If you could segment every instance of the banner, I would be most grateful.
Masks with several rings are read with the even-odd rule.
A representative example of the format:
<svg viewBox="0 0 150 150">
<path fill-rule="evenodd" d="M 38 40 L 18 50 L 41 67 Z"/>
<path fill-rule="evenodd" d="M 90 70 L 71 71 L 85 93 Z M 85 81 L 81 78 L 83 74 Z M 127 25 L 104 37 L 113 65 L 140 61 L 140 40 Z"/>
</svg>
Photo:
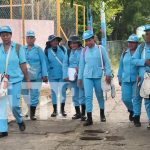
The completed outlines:
<svg viewBox="0 0 150 150">
<path fill-rule="evenodd" d="M 101 41 L 101 45 L 104 46 L 107 51 L 107 40 L 106 29 L 106 25 L 105 12 L 105 3 L 103 2 L 100 3 L 101 7 L 100 13 L 101 17 L 101 22 L 100 26 L 102 35 Z"/>
</svg>

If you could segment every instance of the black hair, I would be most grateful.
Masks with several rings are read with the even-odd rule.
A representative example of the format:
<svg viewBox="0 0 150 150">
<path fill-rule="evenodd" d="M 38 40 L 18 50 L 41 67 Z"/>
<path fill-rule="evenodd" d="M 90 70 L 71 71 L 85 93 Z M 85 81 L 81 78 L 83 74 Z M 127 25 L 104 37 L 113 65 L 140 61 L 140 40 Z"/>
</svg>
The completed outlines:
<svg viewBox="0 0 150 150">
<path fill-rule="evenodd" d="M 1 32 L 0 35 L 3 33 L 10 33 L 8 34 L 12 35 L 12 32 Z"/>
<path fill-rule="evenodd" d="M 83 47 L 82 44 L 82 42 L 74 42 L 78 44 L 78 47 Z M 71 49 L 70 45 L 71 41 L 69 42 L 68 43 L 68 47 Z"/>
<path fill-rule="evenodd" d="M 46 45 L 44 52 L 47 57 L 48 54 L 48 49 L 52 47 L 51 46 L 50 41 L 48 41 L 47 40 Z"/>
</svg>

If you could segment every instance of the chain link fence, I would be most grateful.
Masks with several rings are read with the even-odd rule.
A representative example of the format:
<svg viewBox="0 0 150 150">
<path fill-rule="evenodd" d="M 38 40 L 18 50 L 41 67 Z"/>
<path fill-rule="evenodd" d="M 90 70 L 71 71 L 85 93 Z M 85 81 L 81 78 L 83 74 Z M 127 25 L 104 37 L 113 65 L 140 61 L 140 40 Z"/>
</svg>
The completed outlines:
<svg viewBox="0 0 150 150">
<path fill-rule="evenodd" d="M 60 25 L 61 25 L 60 29 L 62 38 L 66 41 L 69 36 L 75 34 L 78 27 L 82 30 L 83 32 L 83 28 L 79 27 L 83 25 L 83 21 L 80 21 L 84 19 L 83 18 L 79 13 L 82 13 L 83 11 L 82 9 L 80 10 L 76 13 L 76 6 L 74 5 L 72 9 L 70 6 L 70 4 L 62 2 L 60 5 L 60 12 L 58 12 L 56 0 L 0 0 L 0 19 L 21 19 L 19 20 L 26 19 L 24 20 L 26 23 L 26 20 L 50 20 L 54 21 L 54 33 L 57 34 L 57 13 L 61 13 L 60 14 Z M 41 30 L 46 30 L 46 28 L 42 27 L 41 26 Z M 76 17 L 81 17 L 81 18 L 78 18 L 79 22 L 75 22 L 77 21 Z M 22 24 L 16 28 L 22 28 Z M 77 28 L 76 26 L 77 24 L 78 26 Z M 51 28 L 51 26 L 48 27 Z"/>
<path fill-rule="evenodd" d="M 119 40 L 117 41 L 108 41 L 107 43 L 107 47 L 111 61 L 111 63 L 115 70 L 116 67 L 117 68 L 119 63 L 120 57 L 123 51 L 127 49 L 127 41 L 123 41 Z"/>
</svg>

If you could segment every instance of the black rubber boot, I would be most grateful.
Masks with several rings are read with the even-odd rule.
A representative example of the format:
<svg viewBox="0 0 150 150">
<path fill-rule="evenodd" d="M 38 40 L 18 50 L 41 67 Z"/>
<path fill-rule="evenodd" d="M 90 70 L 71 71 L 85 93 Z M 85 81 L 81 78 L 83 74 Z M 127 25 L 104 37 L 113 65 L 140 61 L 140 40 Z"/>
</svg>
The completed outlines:
<svg viewBox="0 0 150 150">
<path fill-rule="evenodd" d="M 133 111 L 128 110 L 129 114 L 129 121 L 132 121 L 130 122 L 134 121 L 133 113 L 134 115 Z"/>
<path fill-rule="evenodd" d="M 85 113 L 85 109 L 86 109 L 85 105 L 81 105 L 81 121 L 85 121 L 86 120 Z"/>
<path fill-rule="evenodd" d="M 73 120 L 78 119 L 82 118 L 81 117 L 80 108 L 79 106 L 75 106 L 75 109 L 76 113 L 72 118 Z"/>
<path fill-rule="evenodd" d="M 104 109 L 100 109 L 100 118 L 101 122 L 106 122 L 106 117 L 105 116 Z"/>
<path fill-rule="evenodd" d="M 148 130 L 150 130 L 150 122 L 147 127 Z"/>
<path fill-rule="evenodd" d="M 87 119 L 85 123 L 84 122 L 83 126 L 88 126 L 93 125 L 92 114 L 92 112 L 88 112 L 87 115 Z"/>
<path fill-rule="evenodd" d="M 35 115 L 36 109 L 36 107 L 32 106 L 30 108 L 30 119 L 32 120 L 36 120 L 37 119 Z"/>
<path fill-rule="evenodd" d="M 8 132 L 0 132 L 0 138 L 2 138 L 8 136 Z"/>
<path fill-rule="evenodd" d="M 53 104 L 53 114 L 52 112 L 51 117 L 56 117 L 57 115 L 57 104 Z"/>
<path fill-rule="evenodd" d="M 66 117 L 67 115 L 64 109 L 65 105 L 65 103 L 61 103 L 61 112 L 62 116 Z"/>
<path fill-rule="evenodd" d="M 26 127 L 24 122 L 20 123 L 18 123 L 18 124 L 20 131 L 25 131 Z"/>
<path fill-rule="evenodd" d="M 140 118 L 140 116 L 134 116 L 134 126 L 137 127 L 141 127 Z"/>
</svg>

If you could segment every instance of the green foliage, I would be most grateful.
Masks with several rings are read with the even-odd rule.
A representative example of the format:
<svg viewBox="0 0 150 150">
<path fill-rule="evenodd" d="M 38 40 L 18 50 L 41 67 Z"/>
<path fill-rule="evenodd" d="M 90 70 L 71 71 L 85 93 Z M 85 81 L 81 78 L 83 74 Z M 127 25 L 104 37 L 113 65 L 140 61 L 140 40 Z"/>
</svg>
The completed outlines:
<svg viewBox="0 0 150 150">
<path fill-rule="evenodd" d="M 138 0 L 134 1 L 128 0 L 104 0 L 106 5 L 105 6 L 106 17 L 107 25 L 107 31 L 108 39 L 111 40 L 118 40 L 127 39 L 127 38 L 130 34 L 135 33 L 137 27 L 138 27 L 145 24 L 150 23 L 150 15 L 149 11 L 150 5 L 150 0 Z M 90 3 L 92 8 L 93 22 L 93 27 L 96 34 L 100 37 L 100 4 L 101 0 L 89 0 Z M 86 5 L 87 0 L 74 0 L 74 3 L 83 4 L 81 5 Z M 71 1 L 69 0 L 64 0 L 69 2 Z"/>
</svg>

